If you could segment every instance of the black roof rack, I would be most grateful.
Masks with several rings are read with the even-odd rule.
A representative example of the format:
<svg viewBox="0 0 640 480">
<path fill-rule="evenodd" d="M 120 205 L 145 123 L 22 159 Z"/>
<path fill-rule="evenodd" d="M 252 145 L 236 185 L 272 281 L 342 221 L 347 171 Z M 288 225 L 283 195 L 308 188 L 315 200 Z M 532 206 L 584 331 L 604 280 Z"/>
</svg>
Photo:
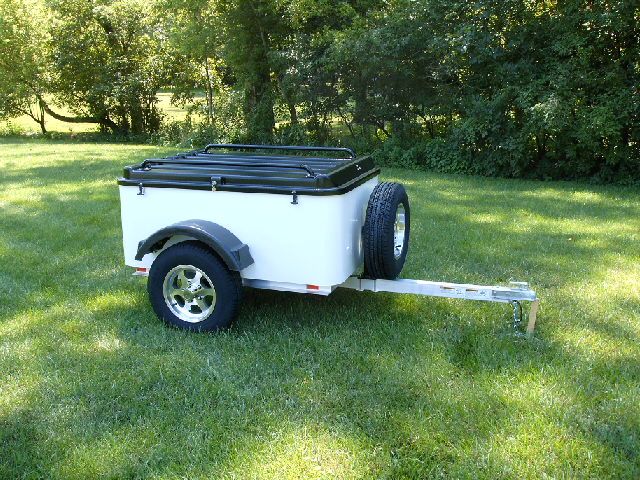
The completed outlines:
<svg viewBox="0 0 640 480">
<path fill-rule="evenodd" d="M 164 158 L 150 158 L 137 165 L 125 167 L 123 177 L 117 180 L 120 185 L 207 190 L 274 193 L 308 195 L 322 195 L 343 194 L 380 173 L 369 156 L 357 158 L 352 149 L 336 147 L 283 146 L 230 144 L 212 144 L 199 151 L 192 151 Z M 333 153 L 339 156 L 316 156 L 323 153 Z M 287 153 L 274 154 L 270 151 L 279 151 Z M 269 153 L 257 153 L 267 149 Z"/>
</svg>

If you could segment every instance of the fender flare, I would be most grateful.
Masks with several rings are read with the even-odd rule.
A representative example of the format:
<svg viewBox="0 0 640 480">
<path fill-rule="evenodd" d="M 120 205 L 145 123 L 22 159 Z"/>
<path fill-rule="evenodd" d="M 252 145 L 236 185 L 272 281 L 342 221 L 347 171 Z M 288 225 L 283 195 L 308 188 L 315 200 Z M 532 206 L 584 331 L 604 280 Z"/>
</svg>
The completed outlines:
<svg viewBox="0 0 640 480">
<path fill-rule="evenodd" d="M 176 235 L 184 235 L 200 241 L 212 249 L 223 261 L 230 270 L 239 271 L 255 263 L 247 245 L 243 243 L 231 232 L 225 228 L 215 223 L 202 220 L 187 220 L 170 225 L 159 230 L 138 244 L 138 248 L 135 259 L 140 260 L 147 254 L 161 249 L 170 238 Z"/>
</svg>

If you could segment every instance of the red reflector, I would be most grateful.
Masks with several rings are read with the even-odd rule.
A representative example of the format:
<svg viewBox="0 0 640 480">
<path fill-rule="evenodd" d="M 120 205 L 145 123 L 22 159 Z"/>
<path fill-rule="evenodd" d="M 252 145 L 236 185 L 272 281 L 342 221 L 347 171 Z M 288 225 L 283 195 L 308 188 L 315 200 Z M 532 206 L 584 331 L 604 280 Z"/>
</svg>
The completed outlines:
<svg viewBox="0 0 640 480">
<path fill-rule="evenodd" d="M 308 289 L 306 290 L 318 290 L 321 288 L 317 285 L 313 285 L 307 284 L 306 288 Z"/>
<path fill-rule="evenodd" d="M 138 272 L 146 272 L 147 270 L 147 268 L 141 267 L 137 267 L 136 270 Z"/>
</svg>

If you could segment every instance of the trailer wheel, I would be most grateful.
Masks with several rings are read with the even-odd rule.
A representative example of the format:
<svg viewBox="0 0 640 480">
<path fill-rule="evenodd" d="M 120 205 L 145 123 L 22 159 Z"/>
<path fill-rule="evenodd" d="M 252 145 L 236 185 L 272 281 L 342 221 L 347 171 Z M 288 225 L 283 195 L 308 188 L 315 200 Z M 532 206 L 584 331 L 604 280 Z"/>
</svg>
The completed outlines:
<svg viewBox="0 0 640 480">
<path fill-rule="evenodd" d="M 239 307 L 242 283 L 237 272 L 231 272 L 216 255 L 198 242 L 187 241 L 179 243 L 162 252 L 153 263 L 150 270 L 147 288 L 152 306 L 157 316 L 171 326 L 192 331 L 216 331 L 229 327 L 237 314 Z"/>
<path fill-rule="evenodd" d="M 401 184 L 389 182 L 382 182 L 375 187 L 369 199 L 363 231 L 363 247 L 365 271 L 365 276 L 371 278 L 394 279 L 400 274 L 406 259 L 408 248 L 410 228 L 410 211 L 408 197 L 404 188 Z"/>
</svg>

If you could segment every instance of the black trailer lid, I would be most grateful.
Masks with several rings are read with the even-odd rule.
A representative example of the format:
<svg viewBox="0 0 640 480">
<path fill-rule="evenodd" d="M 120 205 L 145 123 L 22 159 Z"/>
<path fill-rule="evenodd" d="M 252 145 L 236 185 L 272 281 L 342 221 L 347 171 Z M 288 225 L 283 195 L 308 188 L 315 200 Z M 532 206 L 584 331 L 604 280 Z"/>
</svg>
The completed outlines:
<svg viewBox="0 0 640 480">
<path fill-rule="evenodd" d="M 379 174 L 371 157 L 357 157 L 353 151 L 347 148 L 212 144 L 200 151 L 193 151 L 164 158 L 148 159 L 139 164 L 125 167 L 123 176 L 117 180 L 119 185 L 132 186 L 244 192 L 310 195 L 328 195 L 343 194 Z"/>
</svg>

